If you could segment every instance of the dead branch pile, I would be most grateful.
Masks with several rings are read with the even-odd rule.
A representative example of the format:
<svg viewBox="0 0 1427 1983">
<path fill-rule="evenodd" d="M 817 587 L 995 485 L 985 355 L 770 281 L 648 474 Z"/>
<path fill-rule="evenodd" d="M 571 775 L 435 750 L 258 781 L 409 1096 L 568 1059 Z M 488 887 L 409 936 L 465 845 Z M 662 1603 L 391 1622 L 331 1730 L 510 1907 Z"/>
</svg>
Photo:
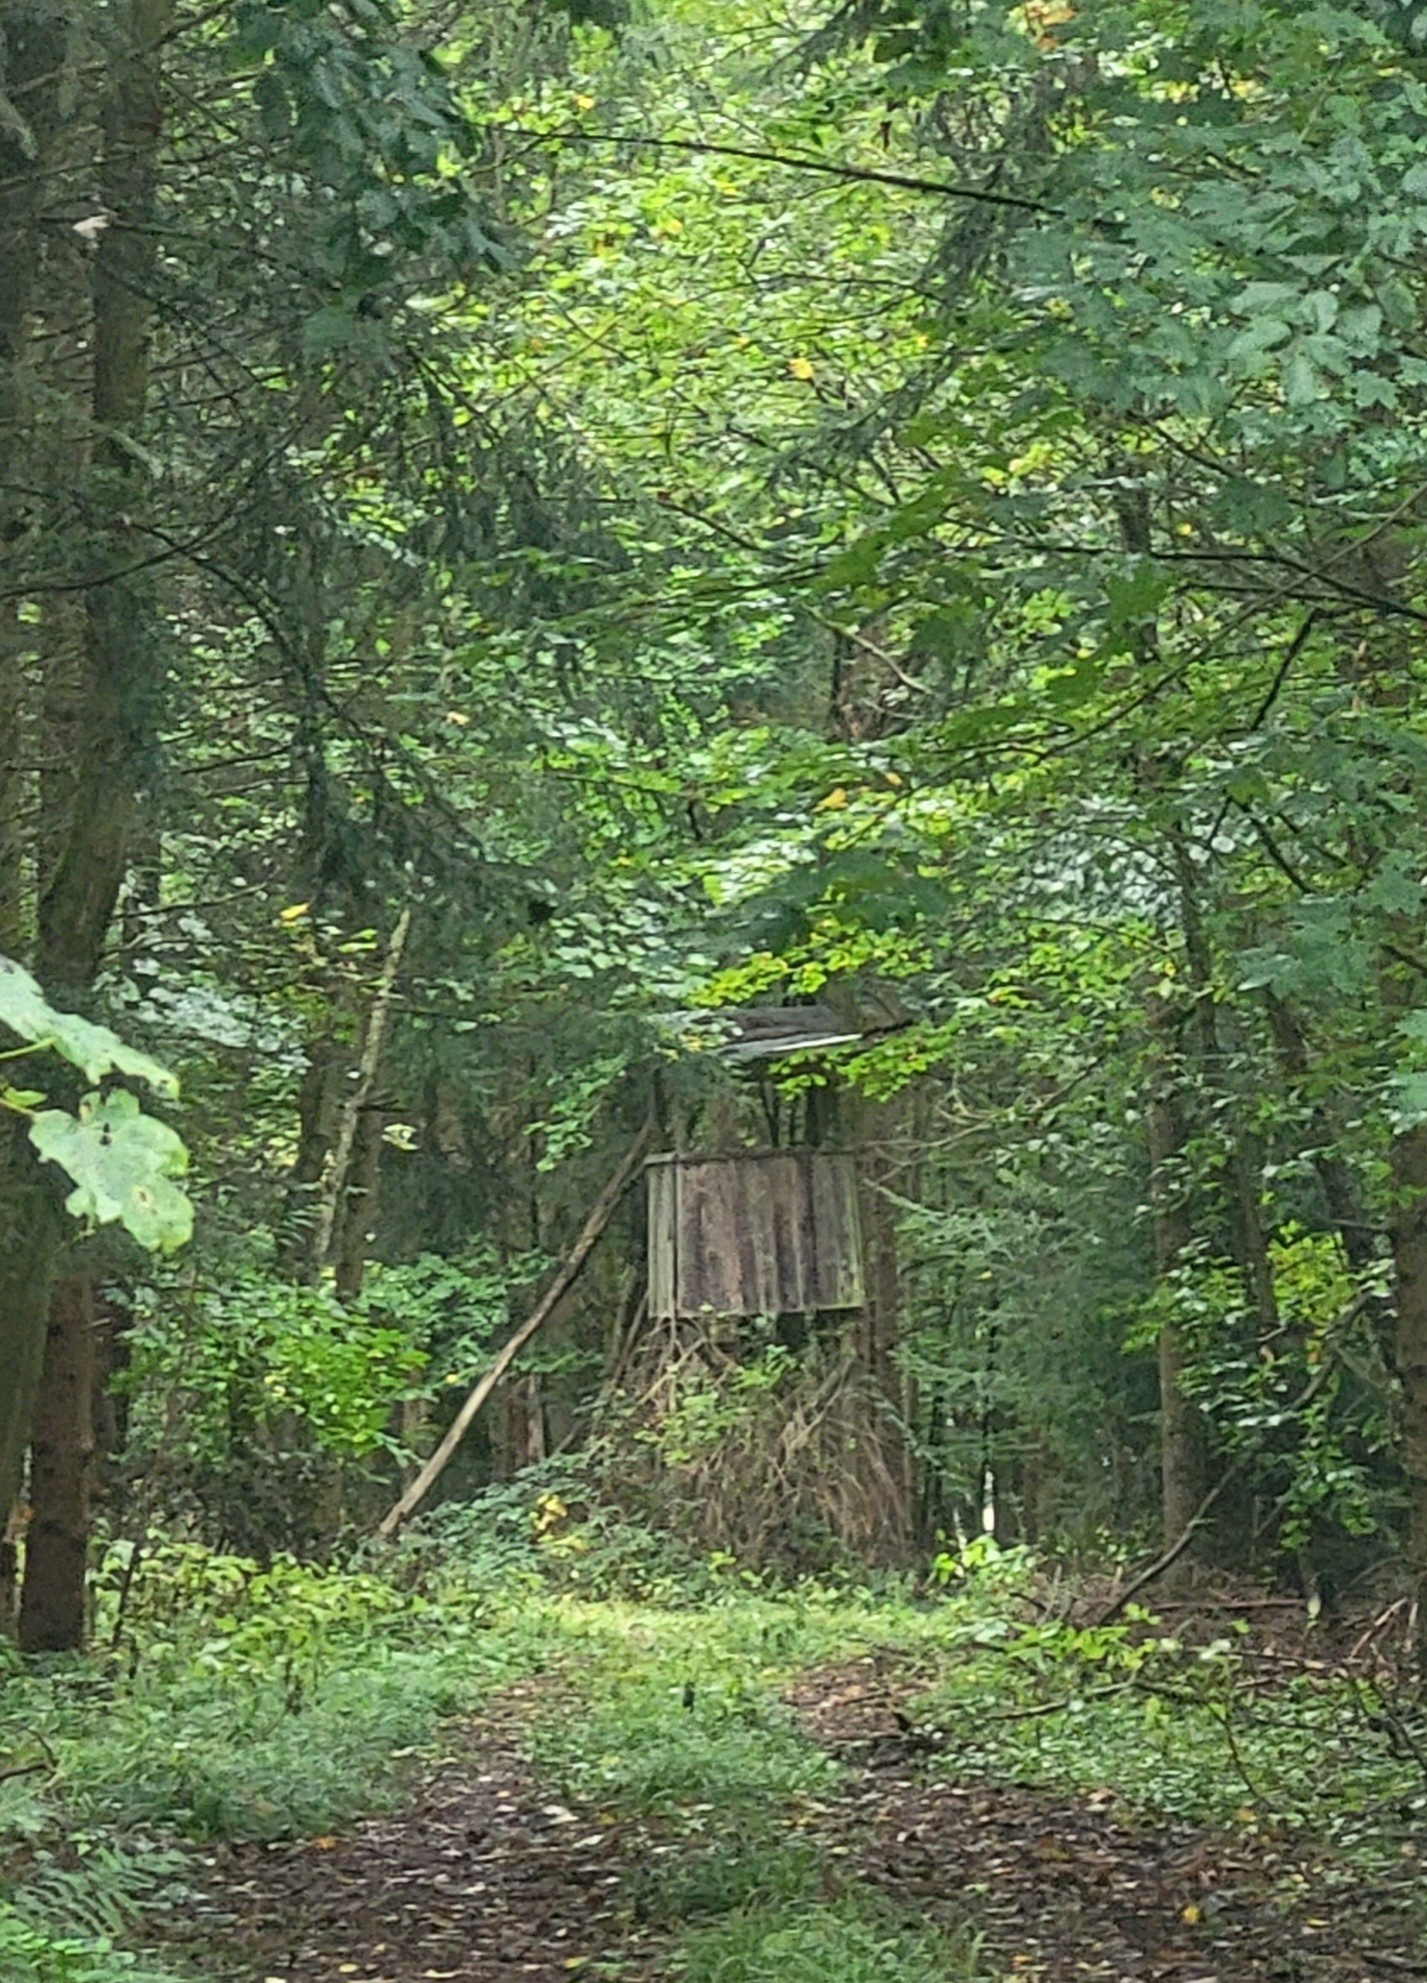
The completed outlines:
<svg viewBox="0 0 1427 1983">
<path fill-rule="evenodd" d="M 862 1562 L 895 1560 L 908 1530 L 905 1493 L 897 1463 L 901 1440 L 888 1402 L 841 1331 L 817 1331 L 799 1353 L 755 1341 L 729 1322 L 680 1319 L 649 1326 L 603 1404 L 596 1444 L 605 1461 L 608 1486 L 628 1511 L 658 1522 L 701 1549 L 725 1551 L 744 1562 L 800 1571 L 815 1570 L 850 1554 Z"/>
</svg>

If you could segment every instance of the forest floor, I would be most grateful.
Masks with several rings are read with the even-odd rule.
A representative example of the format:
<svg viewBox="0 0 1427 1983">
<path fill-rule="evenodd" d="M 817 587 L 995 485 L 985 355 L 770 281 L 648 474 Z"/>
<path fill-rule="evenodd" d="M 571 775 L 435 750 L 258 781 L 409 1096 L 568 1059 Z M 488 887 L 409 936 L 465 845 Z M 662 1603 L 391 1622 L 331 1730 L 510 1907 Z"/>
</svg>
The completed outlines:
<svg viewBox="0 0 1427 1983">
<path fill-rule="evenodd" d="M 1370 1983 L 1427 1974 L 1418 1857 L 1420 1769 L 1413 1730 L 1390 1704 L 1384 1756 L 1352 1760 L 1379 1733 L 1353 1717 L 1358 1684 L 1320 1642 L 1283 1649 L 1281 1633 L 1189 1644 L 1121 1626 L 1098 1637 L 1063 1626 L 1005 1636 L 984 1603 L 949 1637 L 921 1630 L 879 1643 L 872 1617 L 831 1657 L 810 1657 L 839 1636 L 829 1622 L 763 1601 L 713 1615 L 590 1605 L 545 1670 L 500 1688 L 410 1785 L 402 1807 L 327 1835 L 206 1847 L 190 1931 L 206 1954 L 199 1973 L 240 1983 L 530 1983 L 581 1975 L 638 1983 L 674 1976 L 698 1983 L 1072 1983 L 1074 1978 L 1166 1983 Z"/>
</svg>

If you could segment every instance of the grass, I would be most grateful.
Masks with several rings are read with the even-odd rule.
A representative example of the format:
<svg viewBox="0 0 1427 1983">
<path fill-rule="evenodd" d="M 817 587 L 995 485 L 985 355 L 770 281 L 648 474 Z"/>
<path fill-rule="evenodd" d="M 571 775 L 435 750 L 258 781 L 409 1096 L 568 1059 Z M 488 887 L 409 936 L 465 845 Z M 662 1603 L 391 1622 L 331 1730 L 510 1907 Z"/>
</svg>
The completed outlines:
<svg viewBox="0 0 1427 1983">
<path fill-rule="evenodd" d="M 974 1939 L 911 1926 L 859 1900 L 848 1898 L 837 1902 L 776 1904 L 741 1909 L 717 1923 L 685 1934 L 675 1953 L 671 1967 L 684 1983 L 961 1983 L 982 1976 Z"/>
</svg>

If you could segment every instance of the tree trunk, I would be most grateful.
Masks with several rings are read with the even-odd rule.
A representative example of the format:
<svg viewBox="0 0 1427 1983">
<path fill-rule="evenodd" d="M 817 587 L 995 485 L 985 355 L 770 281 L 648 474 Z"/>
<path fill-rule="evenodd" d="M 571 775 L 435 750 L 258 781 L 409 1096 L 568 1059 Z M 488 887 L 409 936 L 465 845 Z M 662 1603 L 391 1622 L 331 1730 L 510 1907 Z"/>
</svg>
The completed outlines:
<svg viewBox="0 0 1427 1983">
<path fill-rule="evenodd" d="M 22 737 L 24 652 L 15 601 L 0 601 L 0 955 L 16 958 L 23 947 L 24 913 L 25 839 L 23 831 L 24 777 L 22 766 Z"/>
<path fill-rule="evenodd" d="M 80 1649 L 85 1635 L 91 1476 L 93 1459 L 94 1289 L 89 1276 L 69 1274 L 52 1288 L 44 1351 L 44 1371 L 34 1421 L 31 1449 L 31 1504 L 19 1630 L 20 1646 L 27 1652 Z"/>
<path fill-rule="evenodd" d="M 123 569 L 133 561 L 130 519 L 145 497 L 138 441 L 148 399 L 151 298 L 158 253 L 155 181 L 162 111 L 158 49 L 173 15 L 174 0 L 129 0 L 115 12 L 115 40 L 104 110 L 103 201 L 114 216 L 95 249 L 92 418 L 96 441 L 90 478 L 92 511 L 104 524 L 92 540 L 98 579 L 87 587 L 73 800 L 38 906 L 37 976 L 61 1004 L 82 996 L 94 982 L 124 876 L 163 674 L 155 618 L 144 582 Z M 27 1371 L 43 1345 L 43 1372 L 36 1407 L 36 1494 L 42 1473 L 47 1514 L 30 1527 L 21 1615 L 21 1643 L 53 1649 L 78 1647 L 83 1639 L 92 1422 L 92 1343 L 87 1320 L 81 1356 L 75 1316 L 83 1305 L 70 1282 L 57 1288 L 45 1337 L 38 1338 L 60 1230 L 23 1270 L 34 1286 L 9 1300 L 25 1304 L 10 1329 L 34 1337 L 15 1346 Z M 0 1445 L 0 1492 L 4 1491 L 6 1450 Z"/>
<path fill-rule="evenodd" d="M 278 1234 L 277 1257 L 280 1272 L 296 1280 L 312 1279 L 312 1244 L 316 1194 L 331 1153 L 336 1128 L 342 1082 L 347 1071 L 345 1057 L 329 1031 L 307 1045 L 307 1064 L 298 1091 L 298 1140 L 295 1160 L 288 1177 Z"/>
<path fill-rule="evenodd" d="M 31 1419 L 44 1355 L 48 1285 L 62 1237 L 62 1213 L 29 1148 L 24 1121 L 13 1118 L 0 1129 L 0 1289 L 0 1526 L 20 1495 Z"/>
<path fill-rule="evenodd" d="M 87 989 L 96 974 L 126 867 L 163 673 L 154 616 L 144 578 L 125 570 L 133 563 L 132 514 L 143 498 L 146 471 L 137 444 L 148 401 L 151 300 L 158 250 L 155 180 L 162 112 L 158 47 L 172 19 L 174 0 L 129 0 L 116 22 L 119 38 L 104 116 L 103 200 L 116 218 L 99 236 L 94 265 L 94 361 L 92 411 L 96 435 L 91 494 L 103 526 L 95 533 L 94 552 L 102 576 L 87 588 L 80 737 L 74 774 L 80 802 L 72 808 L 65 840 L 40 900 L 38 974 L 47 991 L 59 997 Z"/>
<path fill-rule="evenodd" d="M 0 87 L 17 121 L 0 121 L 0 553 L 6 558 L 9 596 L 0 600 L 0 954 L 19 956 L 26 926 L 24 816 L 27 794 L 21 753 L 25 674 L 34 648 L 34 630 L 22 623 L 19 582 L 30 546 L 46 534 L 36 487 L 42 472 L 32 472 L 41 428 L 38 383 L 33 362 L 34 310 L 45 231 L 40 222 L 51 169 L 54 138 L 61 125 L 60 94 L 69 29 L 64 8 L 25 0 L 0 0 Z"/>
<path fill-rule="evenodd" d="M 1182 1172 L 1187 1136 L 1180 1096 L 1170 1012 L 1163 1000 L 1151 994 L 1147 1020 L 1157 1049 L 1145 1119 L 1151 1174 L 1155 1267 L 1162 1283 L 1166 1283 L 1194 1239 L 1189 1198 Z M 1167 1318 L 1160 1327 L 1158 1347 L 1163 1531 L 1167 1547 L 1178 1539 L 1193 1519 L 1205 1496 L 1207 1473 L 1206 1445 L 1201 1415 L 1182 1387 L 1184 1352 L 1179 1329 Z"/>
<path fill-rule="evenodd" d="M 27 491 L 36 426 L 36 384 L 30 359 L 33 314 L 44 232 L 38 224 L 63 119 L 62 98 L 70 24 L 67 9 L 48 0 L 0 0 L 0 86 L 13 110 L 23 103 L 23 117 L 0 122 L 0 544 L 18 566 L 30 533 L 43 521 L 31 515 Z M 59 1229 L 56 1213 L 30 1152 L 22 1122 L 0 1126 L 0 1531 L 20 1492 L 30 1417 L 43 1354 L 46 1283 L 52 1242 Z M 23 934 L 21 817 L 26 797 L 21 770 L 21 686 L 24 655 L 30 645 L 14 599 L 0 602 L 0 952 L 13 955 Z"/>
<path fill-rule="evenodd" d="M 1245 1124 L 1240 1101 L 1227 1074 L 1214 979 L 1213 959 L 1200 905 L 1198 878 L 1183 830 L 1176 824 L 1171 830 L 1171 845 L 1180 898 L 1181 920 L 1189 979 L 1194 994 L 1193 1029 L 1198 1042 L 1203 1081 L 1211 1102 L 1221 1105 L 1224 1132 L 1227 1137 L 1225 1205 L 1229 1250 L 1240 1268 L 1248 1304 L 1256 1317 L 1260 1339 L 1274 1335 L 1278 1322 L 1277 1296 L 1262 1218 L 1262 1157 L 1258 1143 Z"/>
<path fill-rule="evenodd" d="M 401 910 L 388 945 L 387 953 L 368 1017 L 366 1033 L 355 1079 L 339 1114 L 334 1142 L 318 1191 L 312 1243 L 313 1272 L 320 1272 L 332 1257 L 339 1211 L 347 1201 L 359 1125 L 367 1108 L 378 1071 L 389 1024 L 393 994 L 411 924 L 410 907 Z"/>
<path fill-rule="evenodd" d="M 386 1112 L 381 1105 L 369 1103 L 362 1111 L 337 1233 L 333 1259 L 335 1292 L 343 1302 L 355 1301 L 361 1292 L 368 1250 L 379 1199 L 381 1163 Z"/>
<path fill-rule="evenodd" d="M 1395 1203 L 1392 1234 L 1397 1303 L 1395 1355 L 1401 1390 L 1397 1447 L 1407 1486 L 1406 1560 L 1416 1614 L 1418 1663 L 1427 1665 L 1427 1126 L 1418 1126 L 1395 1139 L 1391 1153 Z"/>
</svg>

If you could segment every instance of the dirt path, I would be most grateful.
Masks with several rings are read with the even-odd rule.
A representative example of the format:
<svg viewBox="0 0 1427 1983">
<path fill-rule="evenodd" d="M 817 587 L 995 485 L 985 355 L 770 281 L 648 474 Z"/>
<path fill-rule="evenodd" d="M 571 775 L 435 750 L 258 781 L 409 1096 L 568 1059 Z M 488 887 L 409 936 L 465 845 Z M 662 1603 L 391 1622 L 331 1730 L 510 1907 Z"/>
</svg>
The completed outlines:
<svg viewBox="0 0 1427 1983">
<path fill-rule="evenodd" d="M 987 1976 L 1036 1983 L 1381 1983 L 1427 1975 L 1407 1911 L 1415 1869 L 1390 1888 L 1362 1886 L 1297 1847 L 1174 1825 L 1135 1829 L 1114 1817 L 1110 1792 L 1075 1799 L 1011 1785 L 956 1780 L 945 1755 L 929 1758 L 896 1725 L 892 1701 L 906 1698 L 878 1659 L 806 1676 L 788 1696 L 810 1735 L 838 1755 L 846 1771 L 843 1789 L 823 1806 L 815 1827 L 839 1880 L 867 1882 L 915 1916 L 981 1929 Z M 459 1753 L 430 1773 L 417 1797 L 400 1815 L 366 1821 L 343 1839 L 225 1848 L 206 1860 L 206 1899 L 191 1925 L 205 1973 L 241 1983 L 516 1983 L 551 1983 L 581 1972 L 643 1983 L 662 1974 L 664 1937 L 641 1925 L 631 1897 L 651 1854 L 678 1849 L 637 1821 L 623 1822 L 543 1796 L 520 1752 L 520 1730 L 550 1699 L 539 1681 L 512 1689 L 464 1734 Z"/>
<path fill-rule="evenodd" d="M 556 1983 L 602 1959 L 623 1959 L 622 1977 L 639 1978 L 640 1936 L 622 1902 L 621 1890 L 638 1858 L 638 1839 L 632 1828 L 576 1812 L 534 1786 L 516 1738 L 535 1706 L 535 1685 L 511 1687 L 491 1711 L 463 1731 L 459 1753 L 427 1775 L 415 1800 L 397 1815 L 366 1820 L 344 1838 L 220 1848 L 207 1862 L 203 1905 L 192 1926 L 207 1974 L 216 1960 L 233 1983 L 425 1983 Z"/>
<path fill-rule="evenodd" d="M 802 1681 L 792 1695 L 807 1728 L 856 1772 L 826 1821 L 825 1838 L 837 1859 L 910 1910 L 980 1925 L 991 1974 L 1048 1983 L 1383 1983 L 1386 1978 L 1427 1977 L 1427 1951 L 1415 1937 L 1410 1908 L 1418 1876 L 1411 1862 L 1393 1888 L 1368 1886 L 1298 1845 L 1249 1840 L 1179 1823 L 1134 1829 L 1113 1816 L 1111 1791 L 1076 1798 L 1020 1787 L 957 1780 L 945 1754 L 930 1763 L 897 1727 L 879 1661 L 872 1659 Z"/>
</svg>

